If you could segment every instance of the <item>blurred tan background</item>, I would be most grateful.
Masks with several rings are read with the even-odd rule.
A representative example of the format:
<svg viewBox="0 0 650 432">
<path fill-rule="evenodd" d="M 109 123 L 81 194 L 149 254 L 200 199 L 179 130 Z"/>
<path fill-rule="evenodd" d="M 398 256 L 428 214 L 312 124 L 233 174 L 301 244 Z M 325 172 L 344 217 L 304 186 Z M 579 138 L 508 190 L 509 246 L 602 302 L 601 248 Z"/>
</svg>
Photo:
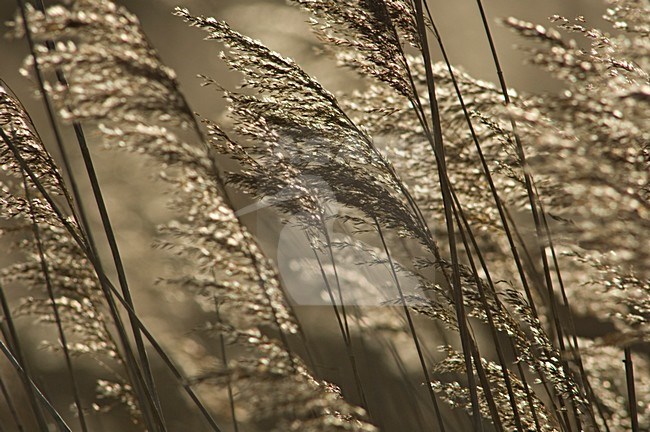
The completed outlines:
<svg viewBox="0 0 650 432">
<path fill-rule="evenodd" d="M 145 30 L 166 64 L 176 70 L 181 86 L 194 110 L 204 116 L 218 121 L 223 119 L 223 104 L 218 93 L 201 87 L 197 74 L 209 75 L 228 88 L 234 88 L 240 79 L 226 70 L 218 56 L 221 47 L 216 43 L 203 41 L 203 32 L 188 27 L 170 13 L 175 5 L 187 7 L 195 14 L 209 15 L 228 21 L 233 28 L 262 41 L 270 47 L 294 59 L 332 91 L 346 91 L 362 84 L 351 75 L 335 68 L 331 59 L 315 54 L 317 44 L 307 25 L 307 15 L 282 0 L 124 0 L 119 2 L 138 15 Z M 166 198 L 146 163 L 118 152 L 95 149 L 94 156 L 138 307 L 146 323 L 165 344 L 191 343 L 184 337 L 202 322 L 202 313 L 183 293 L 155 285 L 155 280 L 168 273 L 173 264 L 167 256 L 151 249 L 156 226 L 171 217 L 165 206 Z M 428 0 L 453 64 L 462 66 L 473 76 L 490 81 L 496 80 L 475 0 Z M 484 5 L 491 20 L 511 16 L 546 25 L 548 16 L 559 14 L 571 18 L 582 14 L 590 25 L 603 27 L 601 16 L 605 8 L 604 2 L 589 0 L 485 0 Z M 495 39 L 509 86 L 521 91 L 539 92 L 559 90 L 558 84 L 536 68 L 522 64 L 526 55 L 512 48 L 519 42 L 512 33 L 494 24 Z M 0 39 L 0 77 L 9 84 L 29 110 L 47 144 L 52 144 L 41 103 L 33 95 L 34 87 L 17 72 L 27 52 L 25 41 Z M 334 337 L 334 319 L 321 320 L 322 314 L 302 311 L 302 318 L 325 342 L 319 356 L 323 366 L 322 373 L 338 384 L 344 384 L 350 377 L 333 366 L 343 351 L 326 341 Z M 56 398 L 57 379 L 64 383 L 62 362 L 40 355 L 36 344 L 43 334 L 31 328 L 28 321 L 22 320 L 26 340 L 33 340 L 32 361 L 45 377 L 46 389 Z M 409 430 L 407 416 L 400 416 L 401 407 L 385 406 L 385 431 Z M 199 419 L 170 414 L 170 430 L 201 430 Z M 390 370 L 386 365 L 367 363 L 365 368 L 385 383 L 395 381 L 395 388 L 399 387 L 398 378 L 389 374 Z M 12 0 L 1 0 L 0 5 L 0 22 L 12 18 L 16 6 Z M 114 425 L 98 420 L 92 430 L 129 430 L 121 417 Z M 170 387 L 164 404 L 183 413 L 180 397 Z M 10 262 L 15 251 L 0 249 L 0 263 Z M 278 221 L 270 221 L 258 230 L 277 229 Z M 4 362 L 0 361 L 3 377 L 11 375 Z M 92 396 L 93 384 L 86 384 L 83 393 Z M 0 402 L 0 423 L 6 416 L 6 410 Z M 381 404 L 384 399 L 378 394 L 371 403 Z M 14 300 L 25 293 L 12 292 Z M 269 235 L 266 243 L 272 243 L 274 235 Z M 324 328 L 321 322 L 330 322 L 331 326 Z M 59 404 L 69 403 L 69 399 L 62 399 Z"/>
<path fill-rule="evenodd" d="M 124 0 L 120 2 L 138 15 L 145 30 L 166 63 L 177 71 L 184 90 L 195 110 L 206 116 L 211 116 L 219 112 L 221 105 L 218 100 L 198 87 L 199 81 L 194 77 L 199 73 L 210 75 L 230 85 L 237 81 L 233 76 L 223 76 L 224 70 L 217 55 L 220 49 L 215 43 L 201 42 L 202 33 L 195 29 L 190 29 L 179 19 L 171 15 L 172 8 L 177 5 L 189 8 L 193 13 L 213 16 L 227 21 L 236 29 L 248 35 L 261 40 L 270 47 L 294 59 L 330 89 L 344 88 L 339 72 L 333 68 L 330 59 L 314 57 L 315 39 L 308 30 L 307 16 L 296 7 L 283 0 Z M 448 1 L 444 0 L 430 0 L 429 3 L 453 64 L 462 66 L 477 78 L 494 81 L 495 77 L 475 1 L 471 0 Z M 511 16 L 545 25 L 549 16 L 559 14 L 571 18 L 582 14 L 590 25 L 598 26 L 602 23 L 601 16 L 606 4 L 597 0 L 548 0 L 543 2 L 528 0 L 489 0 L 484 2 L 487 13 L 493 19 Z M 512 33 L 495 24 L 493 29 L 506 77 L 510 86 L 519 90 L 540 91 L 556 89 L 555 83 L 535 68 L 523 65 L 523 54 L 513 49 L 513 45 L 520 42 Z M 13 41 L 1 40 L 2 60 L 0 64 L 0 74 L 20 95 L 25 93 L 25 82 L 17 74 L 17 69 L 26 53 L 25 44 Z M 16 1 L 4 0 L 0 4 L 0 18 L 3 22 L 13 17 Z"/>
</svg>

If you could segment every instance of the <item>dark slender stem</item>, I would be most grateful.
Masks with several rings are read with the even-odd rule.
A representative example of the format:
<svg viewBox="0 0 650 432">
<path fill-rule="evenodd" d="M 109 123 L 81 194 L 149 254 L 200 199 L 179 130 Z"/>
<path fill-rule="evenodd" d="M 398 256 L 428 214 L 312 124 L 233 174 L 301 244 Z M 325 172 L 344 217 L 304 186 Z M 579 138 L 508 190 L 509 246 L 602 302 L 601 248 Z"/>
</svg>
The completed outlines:
<svg viewBox="0 0 650 432">
<path fill-rule="evenodd" d="M 513 389 L 509 370 L 507 369 L 505 355 L 497 331 L 491 306 L 488 301 L 484 288 L 479 276 L 468 239 L 470 237 L 476 254 L 480 256 L 479 260 L 483 265 L 485 263 L 477 243 L 474 237 L 468 222 L 463 213 L 459 217 L 460 203 L 454 190 L 452 188 L 452 193 L 456 209 L 455 214 L 456 220 L 472 272 L 487 319 L 492 338 L 495 344 L 495 348 L 506 388 L 515 423 L 516 431 L 523 432 L 523 428 Z M 496 305 L 499 309 L 501 313 L 506 313 L 499 300 L 497 294 L 486 266 L 482 266 L 491 289 L 491 294 Z M 531 404 L 531 409 L 535 409 Z"/>
<path fill-rule="evenodd" d="M 554 244 L 541 199 L 539 205 L 546 236 L 549 242 L 549 247 L 562 298 L 563 303 L 566 309 L 571 337 L 572 344 L 569 342 L 569 346 L 578 366 L 582 387 L 590 403 L 586 407 L 590 416 L 594 427 L 596 424 L 595 414 L 593 408 L 594 404 L 600 412 L 600 403 L 594 395 L 583 363 L 572 312 L 567 295 L 562 275 L 561 275 L 559 263 L 555 249 Z M 602 422 L 608 430 L 607 419 L 601 415 Z"/>
<path fill-rule="evenodd" d="M 432 382 L 424 356 L 423 352 L 411 314 L 407 304 L 405 298 L 398 275 L 389 250 L 384 237 L 383 232 L 378 220 L 375 217 L 374 221 L 378 233 L 385 253 L 386 253 L 394 281 L 398 291 L 400 301 L 406 317 L 408 325 L 418 356 L 418 357 L 428 391 L 434 410 L 435 416 L 438 422 L 439 430 L 445 432 L 445 428 L 436 397 L 432 387 Z"/>
<path fill-rule="evenodd" d="M 454 73 L 449 60 L 442 40 L 429 10 L 428 5 L 425 1 L 425 7 L 436 39 L 440 48 L 458 98 L 479 156 L 484 173 L 487 179 L 496 204 L 516 262 L 521 278 L 530 301 L 534 308 L 527 284 L 525 274 L 521 266 L 516 247 L 512 238 L 504 212 L 496 188 L 473 126 Z M 496 344 L 500 362 L 504 375 L 517 428 L 521 430 L 521 423 L 517 407 L 512 394 L 512 389 L 502 353 L 494 325 L 489 306 L 486 301 L 482 286 L 478 283 L 478 288 L 481 294 L 481 298 L 488 316 L 489 324 Z M 496 301 L 499 302 L 485 262 L 460 205 L 457 196 L 452 190 L 457 210 L 460 214 L 480 260 Z M 538 431 L 539 426 L 534 406 L 529 400 L 531 409 Z M 523 371 L 520 375 L 528 394 L 528 386 Z M 466 251 L 470 251 L 461 228 Z M 478 282 L 476 270 L 469 256 L 475 276 Z M 459 220 L 457 225 L 461 226 Z"/>
<path fill-rule="evenodd" d="M 634 372 L 631 348 L 628 346 L 624 348 L 626 378 L 626 382 L 628 395 L 628 404 L 631 421 L 632 432 L 640 432 L 639 426 L 638 415 L 637 401 L 635 389 Z"/>
<path fill-rule="evenodd" d="M 472 360 L 471 342 L 464 309 L 463 295 L 461 285 L 458 255 L 456 245 L 454 226 L 452 214 L 452 202 L 449 188 L 439 112 L 435 92 L 435 81 L 433 75 L 422 5 L 422 0 L 415 0 L 416 16 L 417 25 L 421 44 L 426 76 L 433 127 L 433 137 L 429 141 L 436 160 L 441 188 L 447 229 L 447 233 L 452 265 L 452 287 L 455 299 L 455 305 L 469 387 L 475 431 L 479 432 L 483 430 L 478 394 L 473 371 Z M 498 416 L 494 419 L 495 425 L 500 425 Z M 485 392 L 490 392 L 486 387 Z"/>
<path fill-rule="evenodd" d="M 0 284 L 0 303 L 8 331 L 4 336 L 7 343 L 15 355 L 13 359 L 20 368 L 15 368 L 19 373 L 29 399 L 36 422 L 41 430 L 47 430 L 47 424 L 40 406 L 37 400 L 37 395 L 30 378 L 31 374 L 27 363 L 24 356 L 10 308 L 4 292 L 4 288 Z"/>
<path fill-rule="evenodd" d="M 156 340 L 144 325 L 103 271 L 94 254 L 89 250 L 77 231 L 65 217 L 51 196 L 43 186 L 36 175 L 23 158 L 19 151 L 1 127 L 0 136 L 12 152 L 21 167 L 27 174 L 51 208 L 57 218 L 79 247 L 85 253 L 97 275 L 111 311 L 115 313 L 117 330 L 123 344 L 128 348 L 128 343 L 124 343 L 127 339 L 114 301 L 115 297 L 126 310 L 131 321 L 134 322 L 177 380 L 182 386 L 199 409 L 215 432 L 221 431 L 205 407 L 196 395 L 178 369 Z M 132 381 L 136 387 L 143 383 L 141 374 L 138 374 L 140 368 L 135 368 L 136 379 Z M 131 365 L 135 363 L 132 351 L 125 349 L 127 356 L 126 364 Z"/>
<path fill-rule="evenodd" d="M 18 371 L 20 375 L 24 376 L 33 392 L 38 398 L 54 420 L 60 431 L 71 432 L 70 427 L 65 422 L 56 409 L 52 405 L 46 397 L 31 379 L 21 365 L 18 359 L 15 358 L 11 351 L 4 342 L 0 341 L 0 350 L 10 362 L 14 368 Z M 50 429 L 44 424 L 40 430 L 44 432 Z"/>
<path fill-rule="evenodd" d="M 328 278 L 326 274 L 321 260 L 319 255 L 315 248 L 312 248 L 312 251 L 319 267 L 320 272 L 323 279 L 328 296 L 337 321 L 338 325 L 346 346 L 348 345 L 348 336 L 346 332 L 342 321 L 341 314 L 337 306 L 336 302 L 331 285 Z"/>
<path fill-rule="evenodd" d="M 461 91 L 443 42 L 427 4 L 425 1 L 425 6 L 434 36 L 437 40 L 463 113 L 480 160 L 482 168 L 489 185 L 490 190 L 501 220 L 517 269 L 530 308 L 534 318 L 539 319 L 534 299 L 532 295 L 524 267 L 513 236 L 513 228 L 517 232 L 516 226 L 509 216 L 508 212 L 499 196 L 491 173 L 473 125 Z M 533 406 L 529 388 L 521 366 L 518 362 L 518 368 L 523 381 L 536 426 L 539 431 L 538 420 Z M 545 388 L 548 395 L 551 396 L 546 380 L 540 370 L 536 367 L 539 377 Z M 519 244 L 523 249 L 526 256 L 528 256 L 526 244 L 518 236 Z M 532 260 L 529 260 L 532 274 L 536 274 Z M 516 348 L 510 340 L 511 346 L 516 355 Z M 487 274 L 487 265 L 482 264 L 484 268 Z"/>
<path fill-rule="evenodd" d="M 357 391 L 364 405 L 363 407 L 368 410 L 367 400 L 362 385 L 360 376 L 356 362 L 356 358 L 352 349 L 351 341 L 349 333 L 349 328 L 346 332 L 346 328 L 347 328 L 343 322 L 342 315 L 337 306 L 329 280 L 324 270 L 323 264 L 315 248 L 312 248 L 312 250 L 320 270 L 321 276 L 323 279 L 338 325 L 343 338 L 349 361 L 350 361 Z M 340 301 L 343 301 L 342 296 Z"/>
<path fill-rule="evenodd" d="M 405 389 L 406 393 L 417 394 L 419 390 L 409 378 L 409 374 L 406 366 L 397 349 L 390 340 L 386 340 L 385 344 L 391 354 L 400 373 L 401 379 L 400 383 L 402 384 Z M 425 422 L 422 411 L 420 407 L 420 400 L 416 399 L 414 404 L 409 407 L 414 410 L 417 422 L 419 426 L 418 430 L 425 431 Z"/>
<path fill-rule="evenodd" d="M 158 354 L 177 381 L 181 385 L 188 395 L 199 409 L 206 420 L 215 432 L 221 432 L 221 430 L 205 406 L 200 400 L 190 385 L 188 381 L 182 374 L 178 368 L 167 354 L 159 343 L 130 307 L 114 285 L 107 279 L 106 275 L 102 273 L 99 277 L 130 315 L 130 319 L 135 322 L 139 329 L 147 340 Z"/>
<path fill-rule="evenodd" d="M 44 248 L 31 197 L 30 197 L 28 181 L 25 173 L 23 171 L 23 182 L 26 198 L 29 204 L 33 233 L 40 264 L 44 279 L 49 299 L 51 303 L 53 314 L 64 356 L 67 370 L 70 379 L 74 402 L 82 431 L 87 432 L 88 430 L 86 420 L 81 401 L 76 374 L 73 367 L 65 333 L 55 295 L 53 285 L 49 268 L 45 257 Z"/>
<path fill-rule="evenodd" d="M 36 55 L 36 48 L 27 17 L 23 0 L 18 0 L 21 16 L 23 20 L 23 27 L 28 45 L 31 55 L 36 79 L 50 127 L 53 133 L 55 141 L 63 162 L 64 171 L 68 176 L 72 190 L 74 199 L 69 197 L 62 178 L 57 178 L 60 188 L 64 192 L 69 207 L 75 220 L 79 221 L 81 216 L 82 222 L 84 217 L 80 192 L 68 154 L 64 144 L 60 129 L 57 123 L 56 118 L 55 111 L 50 99 L 49 95 L 45 89 L 45 80 Z M 42 13 L 44 9 L 41 1 L 36 3 Z M 50 163 L 54 166 L 54 162 L 48 152 L 47 154 Z M 79 207 L 79 217 L 75 210 L 75 201 Z M 51 42 L 47 41 L 48 49 L 54 45 Z M 78 224 L 83 227 L 88 229 L 88 224 Z"/>
<path fill-rule="evenodd" d="M 235 403 L 232 386 L 231 380 L 229 375 L 227 383 L 227 393 L 229 401 L 231 417 L 233 425 L 234 432 L 239 432 L 239 427 L 236 414 Z M 225 338 L 222 331 L 219 334 L 219 340 L 221 355 L 221 360 L 225 368 L 228 369 L 228 361 L 226 349 Z M 219 310 L 219 302 L 215 297 L 213 300 L 214 302 L 216 319 L 218 324 L 221 324 L 222 322 Z"/>
<path fill-rule="evenodd" d="M 133 307 L 133 303 L 118 245 L 106 206 L 83 130 L 80 124 L 75 121 L 73 127 L 98 209 L 117 273 L 120 286 L 126 300 Z M 155 388 L 155 382 L 144 344 L 141 336 L 132 324 L 132 330 L 144 375 L 150 396 L 156 406 L 151 409 L 157 412 L 155 416 L 160 427 L 164 432 L 166 428 L 158 395 Z M 23 18 L 26 34 L 34 60 L 34 65 L 37 75 L 41 92 L 49 114 L 51 124 L 56 132 L 58 131 L 53 114 L 53 110 L 45 92 L 44 82 L 35 52 L 34 45 L 24 8 L 24 0 L 18 0 Z M 67 86 L 67 82 L 62 71 L 57 71 L 57 77 L 60 84 Z M 63 148 L 61 137 L 57 136 L 58 147 Z M 38 5 L 43 12 L 44 7 L 42 0 L 39 0 Z M 54 45 L 50 42 L 47 46 L 54 51 Z"/>
<path fill-rule="evenodd" d="M 358 368 L 352 344 L 352 340 L 349 327 L 348 318 L 343 295 L 332 245 L 332 241 L 327 227 L 325 223 L 325 217 L 322 210 L 319 218 L 322 224 L 322 231 L 324 234 L 327 247 L 334 274 L 337 289 L 341 306 L 341 312 L 343 323 L 342 331 L 348 356 L 352 369 L 357 389 L 363 405 L 364 409 L 369 412 L 369 407 Z M 327 287 L 331 291 L 328 280 L 316 251 L 314 250 L 319 265 Z M 332 305 L 336 310 L 336 305 L 332 298 Z M 341 318 L 338 319 L 340 323 Z"/>
<path fill-rule="evenodd" d="M 341 286 L 338 274 L 337 266 L 332 247 L 331 240 L 327 227 L 324 221 L 324 216 L 322 213 L 319 218 L 322 222 L 322 230 L 324 234 L 327 248 L 328 248 L 329 255 L 333 270 L 339 298 L 341 309 L 341 313 L 343 320 L 345 334 L 347 337 L 347 343 L 351 345 L 351 338 L 347 314 Z"/>
<path fill-rule="evenodd" d="M 79 146 L 90 182 L 105 233 L 113 259 L 113 263 L 116 269 L 119 284 L 124 298 L 131 308 L 135 310 L 133 301 L 120 251 L 112 224 L 95 169 L 90 152 L 81 127 L 76 121 L 73 125 L 78 140 Z M 153 375 L 143 339 L 135 325 L 131 322 L 131 327 L 144 376 L 146 383 L 146 388 L 154 404 L 152 408 L 159 428 L 163 431 L 167 430 Z"/>
<path fill-rule="evenodd" d="M 65 166 L 70 176 L 74 194 L 78 204 L 81 218 L 80 228 L 90 235 L 90 226 L 83 210 L 77 185 L 67 155 L 55 117 L 53 108 L 45 88 L 45 82 L 39 65 L 34 42 L 25 10 L 24 0 L 17 0 L 23 20 L 26 38 L 34 61 L 34 68 L 39 86 L 51 126 L 54 132 L 56 141 L 62 155 Z M 148 385 L 141 386 L 137 382 L 133 382 L 136 394 L 141 394 L 142 389 L 150 393 L 145 397 L 138 397 L 144 404 L 141 408 L 147 422 L 153 426 L 155 421 L 164 428 L 161 412 L 155 391 L 151 392 L 148 388 L 154 383 L 151 377 Z M 78 122 L 73 123 L 74 128 L 80 147 L 85 147 L 85 137 L 82 129 Z M 131 370 L 131 376 L 140 376 L 141 372 L 137 368 L 137 362 L 127 361 L 127 368 Z M 146 404 L 147 400 L 153 401 L 157 406 L 153 409 L 156 420 L 151 420 L 150 410 Z M 62 85 L 67 85 L 63 73 L 57 70 L 57 77 Z M 121 337 L 128 357 L 130 349 L 127 337 Z M 75 219 L 80 220 L 76 215 L 74 205 L 69 203 L 71 209 L 75 215 Z M 96 180 L 91 179 L 91 183 L 95 193 Z M 37 5 L 43 12 L 44 6 L 40 0 Z M 124 326 L 118 319 L 115 324 L 119 327 Z M 142 360 L 142 346 L 137 346 Z M 134 334 L 137 343 L 142 338 L 138 335 Z M 48 41 L 48 48 L 54 49 L 54 45 Z M 144 362 L 145 373 L 147 373 L 148 362 Z M 116 311 L 112 311 L 115 318 L 120 316 Z M 93 243 L 92 248 L 94 253 L 98 257 Z M 118 267 L 118 275 L 121 274 Z M 146 351 L 144 354 L 146 359 Z"/>
<path fill-rule="evenodd" d="M 433 32 L 440 48 L 462 110 L 478 154 L 482 169 L 488 182 L 489 187 L 503 226 L 515 264 L 530 306 L 533 313 L 537 317 L 537 311 L 516 244 L 513 237 L 507 217 L 505 213 L 504 206 L 499 196 L 495 183 L 479 141 L 457 80 L 446 51 L 444 44 L 433 19 L 429 11 L 427 2 L 425 4 L 429 19 L 431 23 Z"/>
<path fill-rule="evenodd" d="M 539 197 L 536 192 L 533 179 L 526 159 L 526 155 L 517 128 L 516 120 L 509 115 L 518 155 L 522 168 L 531 211 L 535 225 L 544 272 L 544 276 L 548 295 L 552 318 L 557 335 L 558 343 L 562 353 L 566 350 L 564 342 L 563 330 L 557 308 L 551 273 L 545 246 L 542 239 L 546 238 L 552 249 L 552 242 L 547 224 L 540 219 Z M 506 83 L 485 11 L 481 0 L 477 0 L 477 4 L 488 41 L 505 104 L 509 106 L 511 102 Z M 581 422 L 575 398 L 570 395 L 570 401 L 578 430 L 581 429 Z M 570 377 L 571 373 L 566 361 L 562 361 L 563 366 Z M 571 423 L 567 416 L 566 420 L 567 426 L 571 431 Z M 543 224 L 546 231 L 541 230 Z"/>
<path fill-rule="evenodd" d="M 0 130 L 0 136 L 10 150 L 23 171 L 27 174 L 40 193 L 45 199 L 49 205 L 53 213 L 65 228 L 75 242 L 88 257 L 98 275 L 103 273 L 101 264 L 96 258 L 94 251 L 90 249 L 82 235 L 70 221 L 65 217 L 63 213 L 49 193 L 44 187 L 29 165 L 22 156 L 20 151 L 7 135 L 1 127 Z M 139 400 L 147 401 L 148 392 L 142 392 L 146 385 L 143 380 L 141 372 L 134 357 L 118 311 L 109 291 L 102 285 L 103 291 L 121 341 L 127 357 L 126 366 L 127 372 L 130 376 L 133 387 Z M 146 403 L 143 408 L 146 413 L 148 411 Z"/>
<path fill-rule="evenodd" d="M 22 423 L 19 418 L 14 405 L 5 384 L 3 379 L 0 376 L 0 390 L 7 404 L 9 410 L 19 432 L 24 432 L 24 429 Z"/>
</svg>

